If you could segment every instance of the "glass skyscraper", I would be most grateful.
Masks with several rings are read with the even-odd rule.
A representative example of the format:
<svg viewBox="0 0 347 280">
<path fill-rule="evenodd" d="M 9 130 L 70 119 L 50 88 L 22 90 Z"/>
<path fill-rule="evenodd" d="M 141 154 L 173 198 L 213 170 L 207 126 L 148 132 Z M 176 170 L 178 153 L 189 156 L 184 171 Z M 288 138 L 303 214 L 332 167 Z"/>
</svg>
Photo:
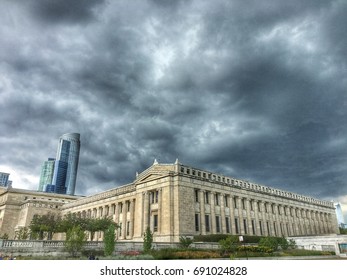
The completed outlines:
<svg viewBox="0 0 347 280">
<path fill-rule="evenodd" d="M 47 158 L 49 159 L 42 164 L 40 179 L 38 191 L 46 191 L 46 186 L 52 183 L 53 175 L 54 170 L 55 158 Z"/>
<path fill-rule="evenodd" d="M 79 160 L 80 142 L 80 134 L 76 133 L 68 133 L 60 136 L 57 152 L 56 158 L 54 166 L 54 172 L 52 181 L 52 185 L 46 190 L 49 192 L 64 193 L 70 195 L 74 195 L 75 191 L 75 187 L 77 175 L 78 164 Z"/>
</svg>

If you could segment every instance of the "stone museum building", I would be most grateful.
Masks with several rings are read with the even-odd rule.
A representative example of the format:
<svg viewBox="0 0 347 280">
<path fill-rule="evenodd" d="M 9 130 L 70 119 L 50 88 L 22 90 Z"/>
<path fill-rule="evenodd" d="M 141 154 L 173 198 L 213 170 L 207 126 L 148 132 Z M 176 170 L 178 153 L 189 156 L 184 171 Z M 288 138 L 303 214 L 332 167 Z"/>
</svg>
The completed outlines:
<svg viewBox="0 0 347 280">
<path fill-rule="evenodd" d="M 137 175 L 132 183 L 86 197 L 82 197 L 6 188 L 0 188 L 0 236 L 5 233 L 14 239 L 15 231 L 30 224 L 33 215 L 51 213 L 62 214 L 73 213 L 82 217 L 99 217 L 110 216 L 120 227 L 117 232 L 118 241 L 143 241 L 143 234 L 148 226 L 153 233 L 155 242 L 178 242 L 180 236 L 188 236 L 214 234 L 250 235 L 267 236 L 307 236 L 314 235 L 335 234 L 339 232 L 334 203 L 265 186 L 184 165 L 177 161 L 172 164 L 160 164 L 155 160 L 151 167 Z M 96 240 L 102 240 L 102 233 L 96 233 Z"/>
</svg>

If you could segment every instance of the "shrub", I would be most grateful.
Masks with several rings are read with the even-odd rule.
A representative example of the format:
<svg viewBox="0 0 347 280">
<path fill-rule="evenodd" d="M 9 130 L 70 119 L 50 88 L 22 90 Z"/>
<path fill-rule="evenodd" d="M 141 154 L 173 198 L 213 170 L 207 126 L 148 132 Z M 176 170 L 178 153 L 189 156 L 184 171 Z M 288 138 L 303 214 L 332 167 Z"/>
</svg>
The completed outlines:
<svg viewBox="0 0 347 280">
<path fill-rule="evenodd" d="M 239 243 L 238 237 L 236 236 L 231 236 L 231 235 L 224 239 L 219 241 L 220 246 L 223 253 L 231 253 L 235 251 Z"/>
<path fill-rule="evenodd" d="M 189 237 L 181 236 L 180 237 L 180 247 L 185 248 L 189 248 L 192 243 L 193 243 L 193 239 Z"/>
<path fill-rule="evenodd" d="M 149 227 L 148 226 L 144 234 L 144 236 L 143 249 L 145 253 L 148 253 L 152 248 L 153 236 L 152 232 L 151 232 Z"/>
</svg>

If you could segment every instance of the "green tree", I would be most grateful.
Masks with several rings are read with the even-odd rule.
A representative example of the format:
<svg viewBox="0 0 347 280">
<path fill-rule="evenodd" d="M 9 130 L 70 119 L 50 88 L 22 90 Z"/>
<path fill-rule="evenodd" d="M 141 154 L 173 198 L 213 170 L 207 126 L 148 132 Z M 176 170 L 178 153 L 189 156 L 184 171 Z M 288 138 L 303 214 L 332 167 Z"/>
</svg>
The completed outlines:
<svg viewBox="0 0 347 280">
<path fill-rule="evenodd" d="M 115 224 L 110 224 L 106 231 L 104 233 L 104 252 L 105 256 L 110 256 L 114 252 L 116 241 L 116 236 L 115 232 L 116 228 Z"/>
<path fill-rule="evenodd" d="M 239 241 L 238 236 L 234 236 L 230 235 L 225 239 L 219 241 L 220 246 L 223 253 L 233 253 L 236 251 Z"/>
<path fill-rule="evenodd" d="M 21 240 L 25 240 L 29 238 L 30 234 L 29 233 L 29 228 L 25 227 L 21 227 L 23 228 L 20 228 L 18 232 L 16 232 L 16 236 L 15 239 Z"/>
<path fill-rule="evenodd" d="M 180 247 L 185 248 L 189 248 L 192 243 L 193 243 L 193 239 L 189 237 L 184 236 L 180 236 Z"/>
<path fill-rule="evenodd" d="M 149 227 L 148 226 L 144 234 L 144 236 L 143 249 L 145 253 L 148 253 L 152 248 L 153 236 L 152 232 L 151 232 Z"/>
<path fill-rule="evenodd" d="M 66 240 L 64 244 L 66 250 L 70 253 L 72 257 L 76 257 L 79 252 L 80 252 L 85 244 L 86 240 L 86 236 L 84 231 L 81 227 L 77 225 L 68 230 L 66 234 Z"/>
<path fill-rule="evenodd" d="M 47 239 L 51 240 L 53 236 L 54 233 L 58 231 L 59 223 L 60 218 L 55 216 L 51 214 L 46 214 L 48 215 L 34 215 L 29 227 L 31 234 L 32 237 L 37 237 L 42 240 L 45 236 L 46 234 L 47 238 Z"/>
</svg>

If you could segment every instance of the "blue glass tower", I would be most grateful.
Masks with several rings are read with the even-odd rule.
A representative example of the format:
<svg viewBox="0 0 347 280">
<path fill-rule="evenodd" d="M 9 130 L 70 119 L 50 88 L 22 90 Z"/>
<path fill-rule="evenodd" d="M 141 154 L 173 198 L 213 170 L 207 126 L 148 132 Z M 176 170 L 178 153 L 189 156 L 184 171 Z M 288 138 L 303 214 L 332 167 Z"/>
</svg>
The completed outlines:
<svg viewBox="0 0 347 280">
<path fill-rule="evenodd" d="M 68 133 L 60 136 L 57 152 L 52 183 L 46 191 L 48 192 L 65 193 L 70 195 L 74 195 L 75 191 L 75 187 L 77 175 L 78 164 L 79 160 L 80 142 L 80 134 L 76 133 Z"/>
</svg>

